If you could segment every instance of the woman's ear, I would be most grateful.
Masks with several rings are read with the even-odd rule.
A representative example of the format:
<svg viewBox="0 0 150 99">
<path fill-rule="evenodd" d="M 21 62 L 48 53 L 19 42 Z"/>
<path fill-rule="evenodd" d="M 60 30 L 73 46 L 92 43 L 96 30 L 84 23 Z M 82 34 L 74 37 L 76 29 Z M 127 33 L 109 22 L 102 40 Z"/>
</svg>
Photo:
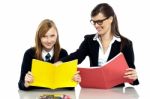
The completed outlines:
<svg viewBox="0 0 150 99">
<path fill-rule="evenodd" d="M 113 17 L 111 15 L 109 18 L 110 23 L 114 22 L 113 21 Z"/>
</svg>

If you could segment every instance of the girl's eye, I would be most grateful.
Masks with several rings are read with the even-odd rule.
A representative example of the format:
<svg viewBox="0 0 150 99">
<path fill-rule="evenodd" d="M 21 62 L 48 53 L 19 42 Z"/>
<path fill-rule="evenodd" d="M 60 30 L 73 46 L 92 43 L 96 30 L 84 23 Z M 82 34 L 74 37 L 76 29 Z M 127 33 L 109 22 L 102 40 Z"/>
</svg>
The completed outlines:
<svg viewBox="0 0 150 99">
<path fill-rule="evenodd" d="M 51 37 L 54 37 L 56 35 L 51 35 Z"/>
</svg>

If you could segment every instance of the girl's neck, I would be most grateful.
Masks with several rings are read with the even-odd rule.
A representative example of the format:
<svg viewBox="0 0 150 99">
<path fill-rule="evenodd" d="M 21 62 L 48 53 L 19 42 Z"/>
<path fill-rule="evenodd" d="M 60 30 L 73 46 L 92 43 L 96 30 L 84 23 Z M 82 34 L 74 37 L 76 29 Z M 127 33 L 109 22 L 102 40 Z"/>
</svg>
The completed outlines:
<svg viewBox="0 0 150 99">
<path fill-rule="evenodd" d="M 45 48 L 43 49 L 47 52 L 51 52 L 49 51 L 53 50 L 53 46 L 51 49 L 45 49 Z"/>
</svg>

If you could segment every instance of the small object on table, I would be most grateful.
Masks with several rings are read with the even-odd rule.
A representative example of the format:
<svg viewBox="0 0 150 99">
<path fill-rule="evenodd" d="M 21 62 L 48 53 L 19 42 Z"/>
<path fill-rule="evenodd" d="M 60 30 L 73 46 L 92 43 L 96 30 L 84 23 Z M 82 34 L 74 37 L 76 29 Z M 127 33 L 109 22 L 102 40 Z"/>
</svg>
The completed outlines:
<svg viewBox="0 0 150 99">
<path fill-rule="evenodd" d="M 39 99 L 70 99 L 72 98 L 68 95 L 62 94 L 44 94 L 42 95 L 41 95 Z"/>
</svg>

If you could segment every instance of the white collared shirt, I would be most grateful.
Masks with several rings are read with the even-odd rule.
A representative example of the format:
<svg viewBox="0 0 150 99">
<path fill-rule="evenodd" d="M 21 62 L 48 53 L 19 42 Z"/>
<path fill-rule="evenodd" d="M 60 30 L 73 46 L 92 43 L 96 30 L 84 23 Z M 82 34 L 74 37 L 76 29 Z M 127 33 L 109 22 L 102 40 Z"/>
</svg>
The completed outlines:
<svg viewBox="0 0 150 99">
<path fill-rule="evenodd" d="M 107 62 L 108 57 L 110 53 L 111 47 L 112 45 L 115 41 L 116 40 L 120 42 L 121 42 L 121 41 L 120 37 L 117 37 L 113 36 L 113 39 L 112 39 L 106 52 L 104 54 L 104 51 L 102 45 L 102 44 L 98 35 L 99 34 L 96 34 L 93 39 L 93 40 L 97 40 L 100 46 L 99 47 L 99 51 L 98 62 L 98 66 L 102 66 L 103 64 Z"/>
<path fill-rule="evenodd" d="M 51 48 L 53 49 L 48 52 L 43 49 L 42 50 L 42 58 L 45 62 L 46 60 L 45 56 L 49 53 L 51 57 L 50 56 L 50 60 L 51 60 L 54 54 L 54 48 Z"/>
</svg>

